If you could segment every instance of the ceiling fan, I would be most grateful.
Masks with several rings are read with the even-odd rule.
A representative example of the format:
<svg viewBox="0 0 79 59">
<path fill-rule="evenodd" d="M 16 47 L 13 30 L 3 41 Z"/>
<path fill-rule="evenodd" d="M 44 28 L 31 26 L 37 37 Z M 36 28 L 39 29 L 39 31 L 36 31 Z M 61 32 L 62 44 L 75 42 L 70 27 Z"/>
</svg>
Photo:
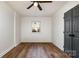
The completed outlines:
<svg viewBox="0 0 79 59">
<path fill-rule="evenodd" d="M 41 12 L 42 10 L 42 8 L 39 3 L 52 3 L 52 1 L 30 1 L 33 2 L 29 7 L 26 8 L 29 9 L 33 6 L 34 6 L 38 7 Z"/>
</svg>

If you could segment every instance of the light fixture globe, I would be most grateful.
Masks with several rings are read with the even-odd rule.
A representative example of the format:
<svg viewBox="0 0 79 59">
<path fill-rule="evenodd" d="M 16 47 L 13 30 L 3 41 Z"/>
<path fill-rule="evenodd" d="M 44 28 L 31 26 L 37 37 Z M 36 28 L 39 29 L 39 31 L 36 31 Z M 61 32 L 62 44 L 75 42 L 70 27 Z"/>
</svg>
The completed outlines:
<svg viewBox="0 0 79 59">
<path fill-rule="evenodd" d="M 34 2 L 34 6 L 38 6 L 38 3 L 36 2 Z"/>
</svg>

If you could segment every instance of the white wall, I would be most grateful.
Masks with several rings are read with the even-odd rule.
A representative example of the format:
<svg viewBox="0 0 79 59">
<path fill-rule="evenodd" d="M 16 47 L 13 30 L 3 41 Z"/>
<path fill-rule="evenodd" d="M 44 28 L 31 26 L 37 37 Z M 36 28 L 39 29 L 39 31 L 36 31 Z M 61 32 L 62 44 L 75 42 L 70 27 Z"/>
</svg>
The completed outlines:
<svg viewBox="0 0 79 59">
<path fill-rule="evenodd" d="M 52 32 L 52 42 L 58 47 L 62 50 L 64 50 L 63 45 L 64 47 L 64 32 L 63 34 L 64 30 L 64 20 L 63 16 L 64 18 L 64 13 L 72 8 L 78 4 L 79 4 L 78 0 L 77 2 L 73 2 L 71 1 L 69 2 L 60 9 L 59 8 L 58 12 L 55 12 L 57 13 L 53 15 L 52 20 L 52 27 L 53 25 Z"/>
<path fill-rule="evenodd" d="M 20 27 L 20 22 L 21 16 L 15 12 L 14 19 L 14 42 L 16 47 L 21 41 L 20 42 L 21 37 L 20 34 L 21 36 L 20 31 L 21 28 Z"/>
<path fill-rule="evenodd" d="M 1 57 L 6 53 L 12 49 L 16 44 L 14 42 L 14 35 L 16 35 L 17 36 L 15 42 L 16 40 L 16 43 L 20 41 L 19 38 L 20 34 L 19 36 L 19 30 L 20 32 L 18 25 L 19 27 L 19 21 L 18 23 L 19 19 L 19 16 L 14 14 L 16 13 L 4 2 L 0 2 L 0 57 Z M 14 17 L 16 20 L 16 26 L 15 31 L 18 31 L 14 33 L 14 23 L 15 25 L 14 21 Z M 16 15 L 16 19 L 15 17 Z"/>
<path fill-rule="evenodd" d="M 23 17 L 21 20 L 21 41 L 24 42 L 51 42 L 51 24 L 52 26 L 51 21 L 51 17 Z M 41 29 L 39 33 L 32 33 L 32 21 L 40 21 L 41 23 Z"/>
<path fill-rule="evenodd" d="M 12 10 L 7 6 L 8 5 L 2 2 L 0 2 L 0 56 L 1 56 L 9 49 L 13 47 L 14 43 L 14 14 Z"/>
</svg>

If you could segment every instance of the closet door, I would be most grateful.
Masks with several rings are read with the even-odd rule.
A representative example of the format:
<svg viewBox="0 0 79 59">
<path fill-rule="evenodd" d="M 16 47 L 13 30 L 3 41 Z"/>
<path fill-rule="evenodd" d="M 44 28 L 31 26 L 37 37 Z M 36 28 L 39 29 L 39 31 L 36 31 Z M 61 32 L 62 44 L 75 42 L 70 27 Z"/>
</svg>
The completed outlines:
<svg viewBox="0 0 79 59">
<path fill-rule="evenodd" d="M 79 57 L 79 5 L 73 8 L 73 33 L 75 36 L 73 38 L 73 47 L 74 55 L 76 52 L 76 57 Z"/>
<path fill-rule="evenodd" d="M 69 35 L 72 34 L 72 10 L 70 10 L 64 14 L 64 51 L 67 52 L 71 52 L 72 50 L 72 37 Z"/>
</svg>

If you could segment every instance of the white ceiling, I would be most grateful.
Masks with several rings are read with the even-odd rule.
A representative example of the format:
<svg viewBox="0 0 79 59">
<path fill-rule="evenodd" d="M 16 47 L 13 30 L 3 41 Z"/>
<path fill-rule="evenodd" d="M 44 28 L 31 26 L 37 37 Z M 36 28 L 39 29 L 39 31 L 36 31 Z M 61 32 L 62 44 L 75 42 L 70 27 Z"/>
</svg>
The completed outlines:
<svg viewBox="0 0 79 59">
<path fill-rule="evenodd" d="M 26 8 L 31 4 L 33 3 L 29 1 L 9 1 L 8 3 L 15 11 L 16 9 L 16 13 L 17 12 L 22 16 L 52 16 L 58 9 L 59 11 L 59 8 L 63 6 L 66 2 L 67 1 L 54 1 L 51 3 L 40 3 L 41 6 L 43 10 L 41 12 L 37 7 L 33 6 L 32 8 L 28 9 Z"/>
</svg>

